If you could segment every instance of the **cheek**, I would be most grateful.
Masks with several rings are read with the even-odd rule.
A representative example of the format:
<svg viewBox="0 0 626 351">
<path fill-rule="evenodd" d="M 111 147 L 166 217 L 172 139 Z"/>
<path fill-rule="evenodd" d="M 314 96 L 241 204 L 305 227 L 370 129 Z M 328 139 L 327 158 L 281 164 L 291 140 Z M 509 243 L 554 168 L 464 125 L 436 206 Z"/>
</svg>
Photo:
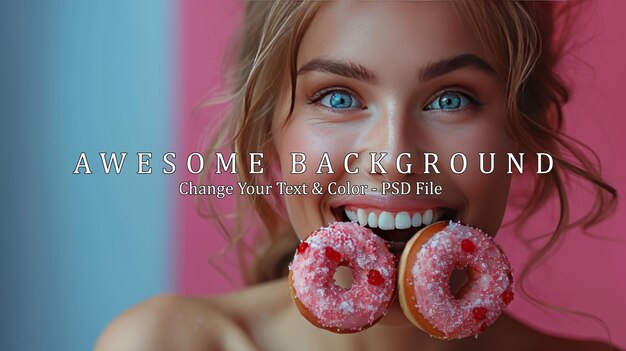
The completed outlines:
<svg viewBox="0 0 626 351">
<path fill-rule="evenodd" d="M 467 204 L 466 212 L 463 216 L 464 220 L 470 225 L 479 227 L 488 233 L 495 234 L 500 227 L 506 207 L 510 184 L 510 176 L 504 172 L 500 172 L 491 174 L 483 174 L 476 171 L 472 171 L 462 175 L 455 176 L 456 183 L 459 188 L 464 194 Z"/>
<path fill-rule="evenodd" d="M 464 140 L 463 152 L 467 157 L 468 164 L 466 173 L 452 175 L 454 183 L 463 194 L 468 206 L 464 217 L 468 224 L 477 226 L 494 235 L 500 227 L 505 210 L 510 186 L 511 175 L 507 173 L 508 160 L 507 153 L 512 153 L 516 151 L 516 144 L 504 133 L 502 128 L 485 127 L 473 134 L 473 138 Z M 482 151 L 485 155 L 482 163 L 485 172 L 490 172 L 492 165 L 489 153 L 495 153 L 493 165 L 494 169 L 492 173 L 486 175 L 481 169 L 481 161 L 479 155 Z"/>
<path fill-rule="evenodd" d="M 327 195 L 314 195 L 311 191 L 312 184 L 318 181 L 325 190 L 328 183 L 339 180 L 343 174 L 343 158 L 350 150 L 345 138 L 341 139 L 341 128 L 326 127 L 319 125 L 314 125 L 302 122 L 306 120 L 294 114 L 283 128 L 277 131 L 275 141 L 280 164 L 282 179 L 289 184 L 296 185 L 306 184 L 308 188 L 306 195 L 283 195 L 290 221 L 298 236 L 302 239 L 315 230 L 334 221 L 330 208 L 326 205 Z M 300 170 L 301 166 L 292 164 L 293 157 L 291 153 L 303 153 L 306 157 L 306 172 L 299 174 L 294 174 L 292 170 Z M 325 152 L 329 152 L 329 157 L 334 173 L 330 175 L 324 167 L 321 174 L 315 173 Z"/>
<path fill-rule="evenodd" d="M 293 118 L 279 133 L 280 142 L 277 146 L 280 160 L 282 174 L 285 180 L 291 180 L 301 182 L 309 182 L 318 181 L 325 184 L 335 178 L 343 172 L 343 160 L 345 156 L 349 151 L 351 143 L 347 139 L 341 129 L 330 126 L 325 127 L 312 125 L 298 121 L 297 118 Z M 303 153 L 306 157 L 306 171 L 301 174 L 292 174 L 292 165 L 293 153 Z M 314 174 L 322 161 L 324 153 L 328 153 L 329 160 L 333 168 L 334 174 L 327 174 L 327 168 L 323 168 L 321 174 Z M 298 165 L 295 169 L 302 169 Z M 295 157 L 300 161 L 301 157 Z"/>
</svg>

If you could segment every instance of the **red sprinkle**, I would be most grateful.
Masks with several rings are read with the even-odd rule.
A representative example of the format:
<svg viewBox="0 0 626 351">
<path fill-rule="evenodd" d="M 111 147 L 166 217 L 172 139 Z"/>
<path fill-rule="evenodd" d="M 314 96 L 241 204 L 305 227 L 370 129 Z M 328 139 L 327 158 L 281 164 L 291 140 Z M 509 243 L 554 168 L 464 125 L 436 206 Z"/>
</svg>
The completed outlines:
<svg viewBox="0 0 626 351">
<path fill-rule="evenodd" d="M 305 242 L 301 242 L 298 247 L 297 250 L 298 253 L 300 254 L 304 253 L 309 246 L 309 244 Z"/>
<path fill-rule="evenodd" d="M 488 327 L 486 323 L 483 323 L 480 327 L 479 329 L 480 333 L 484 333 L 486 331 L 487 327 Z"/>
<path fill-rule="evenodd" d="M 325 256 L 329 259 L 335 262 L 339 263 L 341 260 L 341 254 L 332 248 L 330 247 L 326 247 L 325 250 Z"/>
<path fill-rule="evenodd" d="M 370 269 L 367 276 L 369 284 L 374 285 L 382 285 L 385 281 L 380 272 L 372 269 L 371 271 Z"/>
<path fill-rule="evenodd" d="M 502 294 L 502 298 L 503 302 L 507 305 L 511 303 L 514 297 L 514 295 L 513 291 L 509 290 L 507 290 Z"/>
<path fill-rule="evenodd" d="M 474 318 L 479 321 L 484 320 L 486 317 L 487 309 L 483 307 L 475 307 L 472 311 Z"/>
<path fill-rule="evenodd" d="M 461 247 L 463 251 L 470 253 L 474 253 L 476 249 L 476 247 L 474 243 L 469 239 L 463 239 L 461 242 Z"/>
</svg>

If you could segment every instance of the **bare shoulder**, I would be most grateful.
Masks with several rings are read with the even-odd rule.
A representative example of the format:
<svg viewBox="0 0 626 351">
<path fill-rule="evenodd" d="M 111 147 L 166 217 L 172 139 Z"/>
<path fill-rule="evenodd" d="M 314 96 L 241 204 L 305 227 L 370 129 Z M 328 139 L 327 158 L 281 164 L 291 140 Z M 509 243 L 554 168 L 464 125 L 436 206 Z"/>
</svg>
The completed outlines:
<svg viewBox="0 0 626 351">
<path fill-rule="evenodd" d="M 493 345 L 515 345 L 514 349 L 527 350 L 558 350 L 581 351 L 610 351 L 618 349 L 606 343 L 599 341 L 574 339 L 548 334 L 528 326 L 505 314 L 501 317 L 497 323 L 493 325 L 493 330 L 486 331 L 489 336 L 486 341 Z"/>
<path fill-rule="evenodd" d="M 599 341 L 591 340 L 571 339 L 563 337 L 542 334 L 544 341 L 540 344 L 544 347 L 548 347 L 551 349 L 559 349 L 575 351 L 618 351 L 618 349 L 606 343 Z"/>
<path fill-rule="evenodd" d="M 159 295 L 143 302 L 126 311 L 111 322 L 101 335 L 95 347 L 94 351 L 106 351 L 177 350 L 209 350 L 222 349 L 223 334 L 237 332 L 233 322 L 215 307 L 212 298 L 201 298 L 172 295 Z"/>
<path fill-rule="evenodd" d="M 218 314 L 214 312 L 209 303 L 201 304 L 189 298 L 173 295 L 159 295 L 145 301 L 124 312 L 111 322 L 101 335 L 95 347 L 95 351 L 123 350 L 161 350 L 184 349 L 194 350 L 201 344 L 205 347 L 212 342 L 211 335 L 196 333 L 198 327 L 193 320 L 193 316 L 190 312 L 194 306 L 198 307 L 208 321 L 215 321 L 220 319 Z"/>
<path fill-rule="evenodd" d="M 565 349 L 573 351 L 618 351 L 618 349 L 613 346 L 603 342 L 594 340 L 570 339 L 568 338 L 543 334 L 546 341 L 542 344 L 552 347 L 552 349 Z"/>
<path fill-rule="evenodd" d="M 257 349 L 249 335 L 249 326 L 255 323 L 254 318 L 265 313 L 267 308 L 270 312 L 276 296 L 272 292 L 272 286 L 265 285 L 221 296 L 205 297 L 195 297 L 175 295 L 160 295 L 149 299 L 129 309 L 113 320 L 100 336 L 94 351 L 156 350 L 250 350 Z"/>
</svg>

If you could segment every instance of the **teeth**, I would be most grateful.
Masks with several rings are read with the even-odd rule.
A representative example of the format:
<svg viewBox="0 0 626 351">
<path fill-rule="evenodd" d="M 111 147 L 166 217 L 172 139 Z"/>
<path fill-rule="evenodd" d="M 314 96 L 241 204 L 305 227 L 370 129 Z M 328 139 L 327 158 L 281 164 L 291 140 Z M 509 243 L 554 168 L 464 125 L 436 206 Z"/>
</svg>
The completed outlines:
<svg viewBox="0 0 626 351">
<path fill-rule="evenodd" d="M 407 229 L 411 227 L 411 218 L 408 212 L 401 212 L 396 215 L 395 220 L 395 225 L 396 229 Z"/>
<path fill-rule="evenodd" d="M 353 222 L 357 222 L 358 221 L 357 216 L 358 215 L 354 212 L 349 210 L 345 210 L 345 212 L 348 218 Z"/>
<path fill-rule="evenodd" d="M 429 225 L 432 223 L 433 219 L 433 211 L 429 209 L 425 211 L 422 217 L 422 223 L 425 225 Z"/>
<path fill-rule="evenodd" d="M 377 228 L 378 226 L 378 217 L 374 212 L 370 212 L 368 216 L 368 226 L 371 228 Z"/>
<path fill-rule="evenodd" d="M 422 225 L 422 219 L 421 214 L 417 212 L 412 217 L 411 225 L 414 227 L 418 227 Z"/>
<path fill-rule="evenodd" d="M 395 220 L 393 215 L 389 212 L 384 211 L 380 214 L 378 222 L 379 228 L 383 229 L 384 230 L 390 230 L 395 229 Z"/>
<path fill-rule="evenodd" d="M 444 211 L 440 209 L 429 209 L 422 212 L 418 212 L 412 213 L 405 211 L 394 213 L 383 211 L 379 213 L 375 212 L 371 212 L 358 208 L 353 208 L 350 210 L 344 208 L 345 213 L 349 220 L 353 222 L 357 222 L 362 226 L 367 226 L 371 228 L 379 228 L 384 230 L 407 229 L 412 227 L 417 228 L 431 224 L 439 220 L 443 217 Z"/>
<path fill-rule="evenodd" d="M 364 210 L 362 209 L 358 209 L 357 212 L 358 221 L 361 226 L 363 226 L 367 225 L 368 221 L 367 220 L 367 215 L 366 215 Z"/>
</svg>

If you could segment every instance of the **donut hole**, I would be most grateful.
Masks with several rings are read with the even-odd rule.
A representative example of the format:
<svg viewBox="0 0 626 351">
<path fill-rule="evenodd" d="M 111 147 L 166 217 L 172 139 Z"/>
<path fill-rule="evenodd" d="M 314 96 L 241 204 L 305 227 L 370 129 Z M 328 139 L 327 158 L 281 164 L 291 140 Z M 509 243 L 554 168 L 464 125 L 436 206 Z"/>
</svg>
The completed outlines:
<svg viewBox="0 0 626 351">
<path fill-rule="evenodd" d="M 457 299 L 461 298 L 462 293 L 464 289 L 463 289 L 468 283 L 470 279 L 470 273 L 467 265 L 466 267 L 460 268 L 456 268 L 452 273 L 450 277 L 450 281 L 449 285 L 451 294 Z"/>
<path fill-rule="evenodd" d="M 345 265 L 340 265 L 336 270 L 333 276 L 334 281 L 336 285 L 347 290 L 348 290 L 352 287 L 354 280 L 353 274 L 351 269 Z"/>
</svg>

